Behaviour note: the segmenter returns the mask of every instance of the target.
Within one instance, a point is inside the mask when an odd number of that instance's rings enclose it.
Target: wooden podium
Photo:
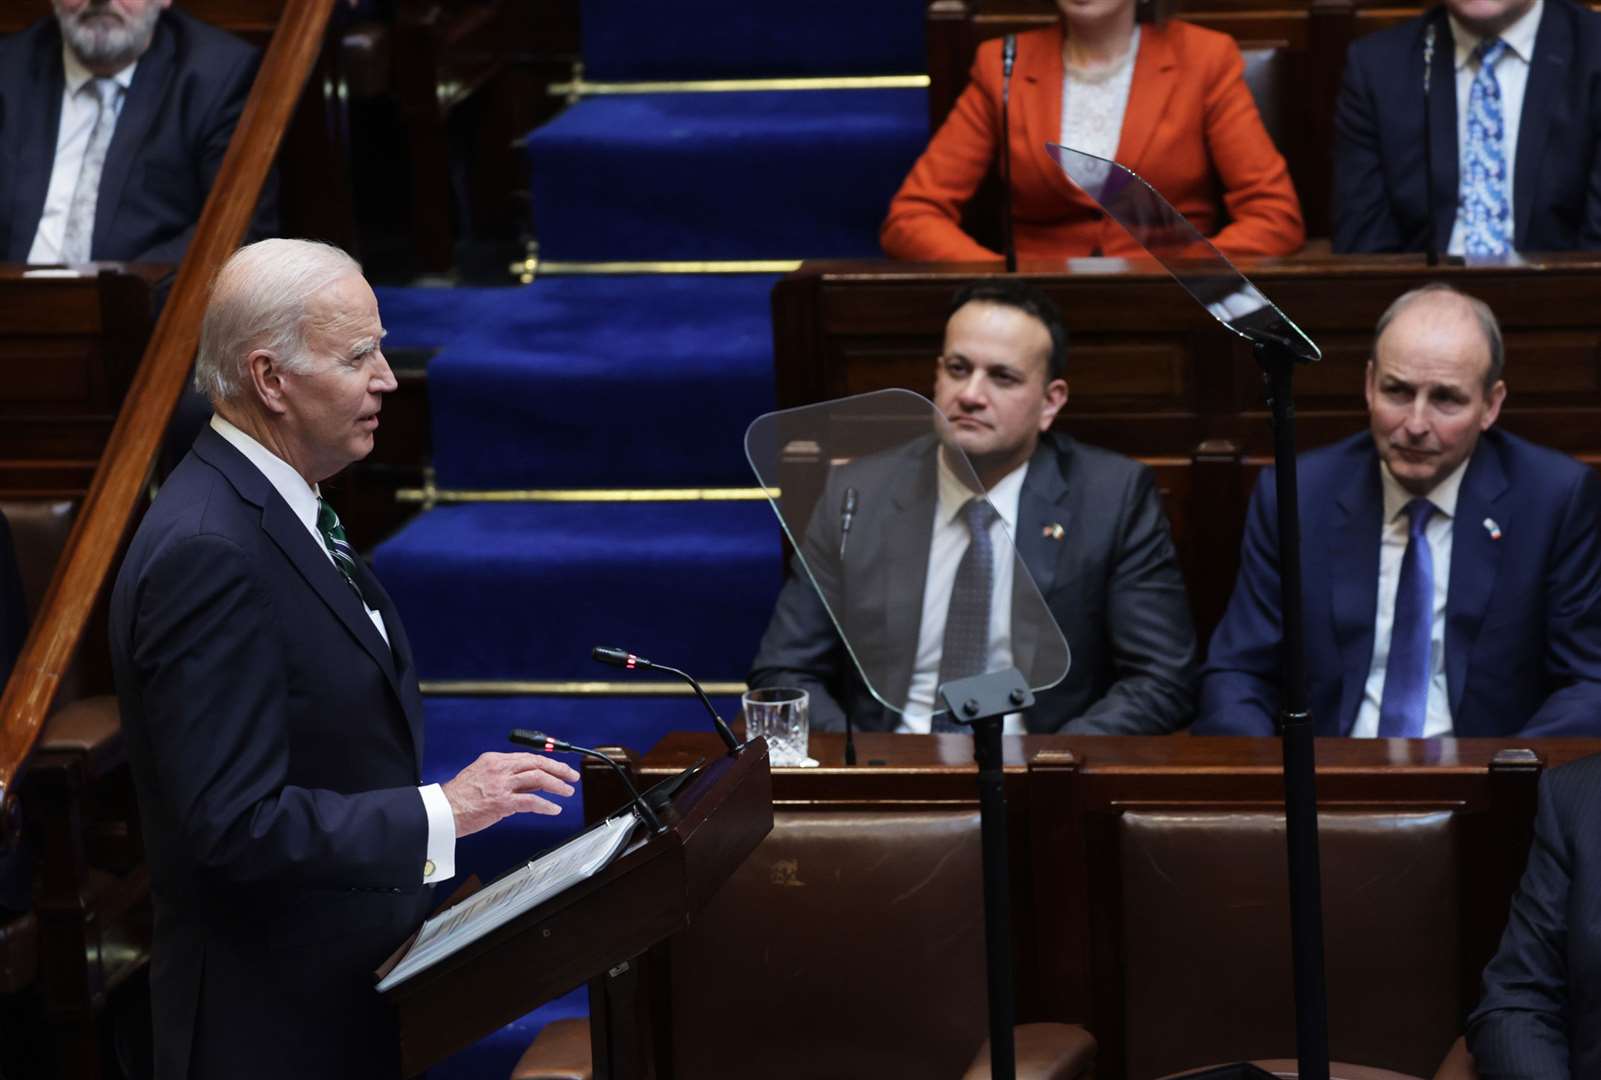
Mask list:
[[[630,1007],[647,951],[687,926],[773,827],[772,786],[765,740],[755,740],[735,755],[714,758],[674,797],[662,816],[666,831],[625,854],[597,874],[397,986],[386,994],[398,1012],[404,1073],[411,1077],[543,1003],[603,975],[616,987],[617,1016],[602,1010],[592,1018],[598,1050],[611,1044],[612,1075],[646,1075],[627,1064],[649,1039],[635,1030]]]

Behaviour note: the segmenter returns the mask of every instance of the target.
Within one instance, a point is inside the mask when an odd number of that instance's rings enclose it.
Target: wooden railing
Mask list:
[[[319,52],[335,0],[285,0],[273,37],[175,283],[123,405],[53,579],[0,702],[0,822],[17,777],[37,739],[62,677],[78,646],[95,602],[106,582],[194,356],[210,282],[243,238],[256,201]]]

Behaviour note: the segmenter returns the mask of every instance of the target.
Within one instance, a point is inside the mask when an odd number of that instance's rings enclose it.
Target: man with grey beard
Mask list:
[[[0,42],[0,259],[15,262],[76,264],[95,260],[176,263],[181,260],[249,92],[259,60],[258,51],[234,37],[171,8],[171,0],[53,0],[54,15]],[[269,235],[276,227],[275,183],[268,182],[252,226],[252,236]]]

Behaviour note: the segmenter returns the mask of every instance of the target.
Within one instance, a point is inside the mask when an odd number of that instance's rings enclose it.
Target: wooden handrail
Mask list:
[[[15,668],[0,698],[0,822],[14,791],[14,781],[32,749],[112,565],[193,360],[210,282],[243,238],[261,190],[310,72],[317,61],[335,0],[286,0],[281,16],[171,292],[116,421],[71,534]]]

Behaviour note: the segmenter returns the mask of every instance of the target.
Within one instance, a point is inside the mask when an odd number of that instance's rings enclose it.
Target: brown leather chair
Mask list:
[[[1480,1080],[1472,1055],[1469,1051],[1464,1037],[1459,1037],[1452,1046],[1447,1056],[1435,1073],[1433,1080]]]
[[[975,1080],[988,1076],[979,814],[972,810],[779,809],[772,832],[687,929],[673,938],[669,948],[670,1016],[654,1018],[670,1027],[674,1075],[709,1078],[747,1076],[754,1061],[766,1080],[823,1076],[962,1076]],[[1016,1031],[1020,1077],[1061,1080],[1086,1074],[1094,1061],[1095,1041],[1083,1029],[1063,1024],[1029,1024]],[[586,1026],[552,1025],[519,1061],[515,1080],[573,1080],[591,1075]]]
[[[1064,853],[1060,882],[1045,884],[1035,903],[1044,965],[1042,985],[1062,987],[1051,1014],[1083,1022],[1100,1042],[1095,1074],[1103,1080],[1176,1075],[1216,1062],[1289,1058],[1295,1048],[1285,840],[1280,777],[1267,771],[1187,775],[1154,767],[1132,772],[1063,769],[1061,798],[1033,807],[1040,842]],[[1319,776],[1320,832],[1331,1053],[1336,1059],[1413,1076],[1432,1076],[1477,995],[1478,974],[1494,949],[1522,860],[1516,819],[1531,807],[1537,769],[1437,771],[1426,778],[1398,775],[1376,784],[1371,776],[1328,774]],[[1063,934],[1079,934],[1090,952],[1089,971],[1074,970],[1054,958],[1072,955],[1058,943]],[[1050,928],[1045,912],[1087,910],[1083,927]]]

